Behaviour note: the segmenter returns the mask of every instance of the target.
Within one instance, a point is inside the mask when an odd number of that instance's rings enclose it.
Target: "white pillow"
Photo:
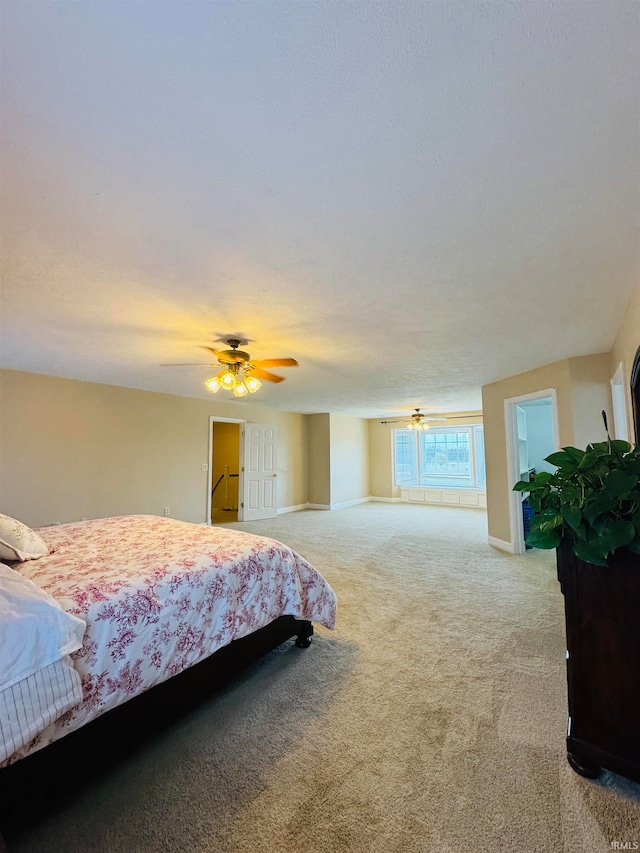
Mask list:
[[[0,559],[12,561],[18,560],[23,561],[39,558],[48,554],[49,550],[39,534],[18,520],[0,513]]]
[[[77,617],[64,611],[56,600],[32,581],[0,562],[0,691],[12,685],[78,649],[82,646],[86,623]]]

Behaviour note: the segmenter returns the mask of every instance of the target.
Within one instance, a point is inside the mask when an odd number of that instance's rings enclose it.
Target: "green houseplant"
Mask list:
[[[533,511],[527,543],[536,548],[551,549],[557,547],[564,536],[572,537],[574,554],[585,562],[607,567],[607,556],[624,546],[640,555],[640,445],[633,449],[629,443],[608,437],[607,441],[590,444],[583,450],[569,446],[546,457],[546,461],[558,469],[553,473],[543,471],[536,474],[532,481],[518,481],[513,490],[529,493],[528,499]],[[603,418],[606,426],[606,416],[603,411]]]

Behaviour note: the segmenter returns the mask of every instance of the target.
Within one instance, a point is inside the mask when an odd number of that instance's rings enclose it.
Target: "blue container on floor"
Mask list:
[[[534,511],[526,499],[522,502],[523,522],[524,529],[525,543],[530,530],[530,521],[533,515],[534,515]],[[528,544],[524,544],[527,550],[531,550],[532,546]]]

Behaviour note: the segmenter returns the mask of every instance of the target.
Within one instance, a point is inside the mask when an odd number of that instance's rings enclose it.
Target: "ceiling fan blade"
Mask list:
[[[258,379],[272,382],[277,383],[284,381],[285,377],[281,377],[277,375],[257,367],[254,367],[246,372],[248,375],[253,376]]]
[[[200,348],[202,348],[210,352],[217,357],[219,357],[220,353],[220,352],[212,348],[207,346],[201,345]]]
[[[207,363],[166,363],[158,365],[164,367],[174,367],[195,366],[202,366],[213,367],[218,366],[209,362]]]
[[[272,358],[270,359],[252,360],[252,364],[259,368],[272,367],[283,367],[298,366],[298,362],[293,358]]]

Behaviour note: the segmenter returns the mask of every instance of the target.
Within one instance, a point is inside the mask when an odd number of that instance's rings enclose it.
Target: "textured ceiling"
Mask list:
[[[288,381],[262,389],[250,402],[299,412],[340,412],[367,417],[386,416],[420,406],[432,413],[479,409],[481,385],[558,359],[609,350],[639,276],[639,5],[634,2],[281,2],[31,2],[3,0],[2,14],[2,330],[0,364],[5,367],[191,396],[210,396],[201,383],[213,372],[207,368],[167,368],[163,362],[203,362],[201,346],[239,335],[254,358],[294,356],[301,366],[281,372]]]

